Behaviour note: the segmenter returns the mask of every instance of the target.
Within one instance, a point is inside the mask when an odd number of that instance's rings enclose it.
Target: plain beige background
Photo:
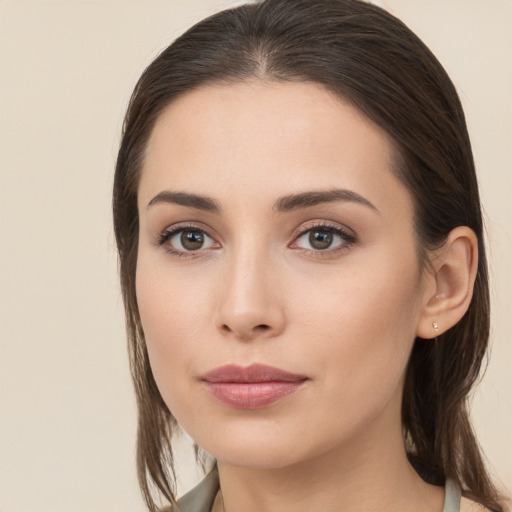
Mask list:
[[[135,81],[152,58],[179,33],[207,14],[238,2],[213,0],[0,0],[0,291],[0,512],[138,512],[144,510],[137,486],[134,464],[135,412],[125,348],[122,305],[119,292],[110,210],[110,196],[114,163],[124,111]],[[512,269],[510,255],[512,251],[512,143],[512,59],[512,0],[387,0],[383,3],[420,35],[442,61],[457,86],[466,109],[488,222],[493,285],[493,352],[486,376],[474,399],[475,427],[495,474],[512,489]],[[180,492],[191,486],[199,476],[184,443],[179,446]]]

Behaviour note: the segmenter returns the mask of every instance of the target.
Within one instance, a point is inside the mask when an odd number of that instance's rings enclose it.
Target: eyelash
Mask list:
[[[338,225],[322,221],[316,221],[303,227],[293,235],[293,242],[287,246],[295,250],[299,250],[315,257],[328,257],[339,251],[348,249],[357,242],[357,237]],[[182,224],[165,229],[155,240],[157,246],[163,247],[170,254],[174,256],[191,258],[200,257],[202,252],[206,249],[199,249],[196,251],[182,251],[173,247],[169,242],[175,235],[188,230],[201,233],[214,240],[203,227],[192,224]],[[331,233],[339,236],[342,241],[340,245],[333,248],[319,249],[308,249],[300,247],[293,247],[292,245],[305,235],[315,230],[320,232]]]

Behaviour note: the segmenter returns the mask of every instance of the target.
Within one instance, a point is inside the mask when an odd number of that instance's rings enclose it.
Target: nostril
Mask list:
[[[254,330],[265,331],[269,330],[270,328],[270,326],[266,324],[260,324],[256,326],[255,325]]]
[[[270,330],[271,328],[269,325],[265,324],[259,324],[255,326],[254,326],[252,330],[255,331],[260,332],[264,332]],[[223,324],[220,329],[226,333],[231,333],[235,331],[227,324]]]

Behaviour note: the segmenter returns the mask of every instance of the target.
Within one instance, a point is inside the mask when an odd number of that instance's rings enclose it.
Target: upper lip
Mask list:
[[[307,380],[307,376],[291,373],[278,368],[262,364],[253,364],[249,366],[241,366],[233,364],[229,364],[214,369],[202,376],[202,380],[213,383],[249,383],[272,382],[297,382]]]

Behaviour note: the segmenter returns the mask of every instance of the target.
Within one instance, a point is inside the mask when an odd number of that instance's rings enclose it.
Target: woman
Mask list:
[[[497,492],[487,473],[469,421],[466,399],[477,377],[489,336],[489,299],[481,214],[473,161],[462,109],[451,81],[430,51],[402,23],[381,9],[357,0],[267,0],[221,12],[196,25],[165,50],[146,70],[137,85],[127,113],[114,184],[114,218],[139,414],[138,464],[141,486],[150,510],[158,510],[150,489],[154,487],[174,506],[171,437],[178,423],[216,462],[213,472],[178,504],[181,511],[394,510],[440,511],[503,509]]]

